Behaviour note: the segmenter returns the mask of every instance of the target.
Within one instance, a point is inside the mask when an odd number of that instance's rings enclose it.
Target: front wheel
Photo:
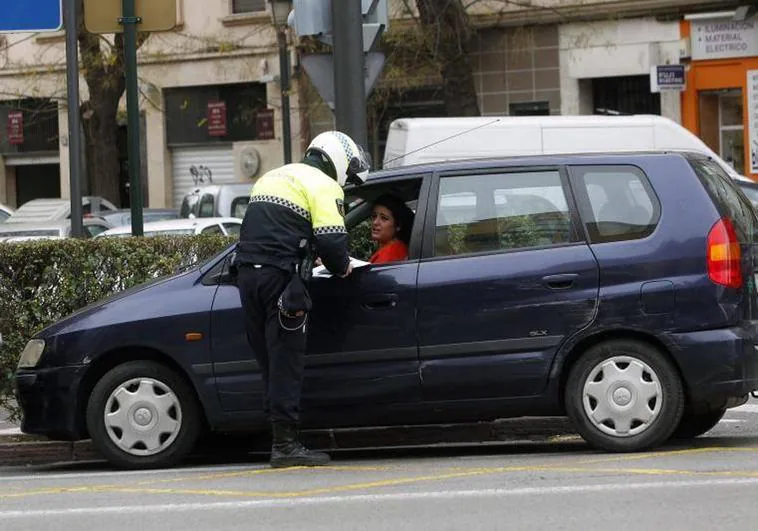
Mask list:
[[[646,343],[632,340],[612,340],[597,344],[584,353],[571,370],[565,389],[565,399],[567,412],[581,436],[595,447],[614,452],[629,452],[645,450],[656,446],[667,440],[678,424],[683,413],[684,403],[683,387],[676,370],[665,356],[656,348]]]
[[[177,463],[191,451],[200,431],[199,409],[193,392],[181,377],[166,366],[148,361],[133,361],[116,367],[104,375],[95,386],[89,399],[86,414],[88,430],[95,446],[111,463],[124,468],[139,469],[170,467]]]

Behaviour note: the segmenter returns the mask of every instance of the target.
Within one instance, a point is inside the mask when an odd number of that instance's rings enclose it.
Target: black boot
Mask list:
[[[328,464],[330,460],[329,455],[324,453],[311,451],[302,445],[298,438],[298,434],[296,425],[292,423],[278,422],[272,422],[273,439],[270,463],[273,468],[280,468],[300,466],[322,466]]]

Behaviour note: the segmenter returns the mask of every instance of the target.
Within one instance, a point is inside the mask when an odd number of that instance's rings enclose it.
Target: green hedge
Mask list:
[[[133,286],[158,277],[172,274],[179,269],[212,257],[233,242],[232,238],[216,235],[194,236],[135,238],[100,238],[89,240],[36,241],[24,243],[0,244],[0,330],[3,340],[0,350],[0,405],[17,414],[12,399],[12,380],[18,358],[26,343],[36,332],[82,307]]]

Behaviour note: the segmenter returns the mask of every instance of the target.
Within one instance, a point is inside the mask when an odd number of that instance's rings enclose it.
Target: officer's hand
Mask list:
[[[345,278],[349,276],[352,273],[353,269],[352,263],[350,263],[347,270],[344,274],[339,277],[341,278]]]

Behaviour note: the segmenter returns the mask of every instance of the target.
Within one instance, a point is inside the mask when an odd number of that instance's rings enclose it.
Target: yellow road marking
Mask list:
[[[454,467],[443,473],[362,482],[298,491],[277,492],[218,489],[193,489],[148,487],[152,485],[191,481],[204,481],[264,475],[278,475],[304,471],[307,467],[295,467],[283,469],[258,469],[136,482],[134,486],[122,485],[104,485],[50,488],[25,491],[0,493],[0,499],[10,499],[33,496],[87,493],[169,494],[227,497],[293,498],[360,490],[366,490],[420,483],[489,475],[524,472],[583,473],[626,475],[725,477],[748,478],[758,477],[758,471],[753,470],[735,471],[704,471],[654,468],[624,468],[594,467],[590,465],[615,462],[620,463],[651,458],[721,452],[757,452],[757,447],[707,447],[590,459],[578,460],[578,466],[547,465],[464,468]],[[315,473],[325,470],[343,472],[378,472],[395,470],[399,467],[377,466],[330,466],[310,469]]]
[[[191,481],[225,479],[237,477],[249,477],[247,476],[282,474],[295,471],[308,470],[315,470],[314,468],[308,467],[289,467],[291,468],[274,469],[270,468],[232,472],[226,472],[177,478],[141,481],[136,483],[136,485],[151,485]],[[373,466],[323,466],[318,469],[323,470],[355,472],[370,472],[391,470],[391,467]]]

